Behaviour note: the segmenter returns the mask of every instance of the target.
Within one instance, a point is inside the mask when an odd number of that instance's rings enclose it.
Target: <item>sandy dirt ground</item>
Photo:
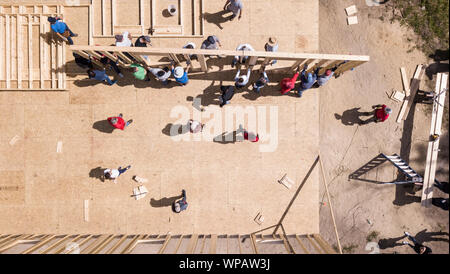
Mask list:
[[[395,23],[380,20],[382,7],[368,7],[364,1],[341,0],[343,1],[320,0],[320,51],[332,53],[368,54],[372,60],[354,71],[332,81],[320,91],[320,149],[324,162],[329,190],[331,194],[341,243],[347,253],[367,253],[372,252],[371,248],[366,249],[368,235],[378,233],[378,237],[370,240],[379,244],[381,253],[415,253],[412,249],[400,243],[405,240],[403,232],[408,231],[426,245],[431,247],[434,253],[449,253],[449,217],[448,212],[434,206],[428,209],[420,207],[421,190],[416,191],[410,186],[376,185],[360,181],[348,180],[348,175],[380,153],[399,154],[420,174],[424,173],[428,137],[431,121],[431,113],[430,106],[416,105],[415,109],[405,122],[401,124],[395,122],[401,104],[389,99],[386,92],[390,93],[392,89],[403,90],[399,67],[404,66],[410,78],[415,70],[417,64],[428,64],[435,63],[417,50],[407,53],[413,45],[406,39],[414,35],[410,30]],[[345,111],[361,107],[360,111],[369,111],[374,104],[385,104],[393,108],[393,115],[386,122],[361,126],[353,123],[358,119],[353,115],[346,115],[344,119],[337,119],[336,113],[342,116]],[[440,152],[436,178],[441,181],[448,182],[448,122],[440,143]],[[320,206],[320,233],[332,243],[336,243],[328,204]],[[366,178],[382,181],[391,181],[396,178],[396,169],[387,163],[366,175]],[[348,26],[344,8],[356,3],[358,10],[358,25]],[[425,75],[421,84],[421,90],[434,90],[435,74],[432,82]],[[434,197],[448,198],[448,194],[435,190]],[[321,183],[321,201],[326,202],[325,190]]]
[[[314,92],[306,93],[301,100],[293,96],[280,96],[276,76],[259,97],[247,89],[235,95],[230,106],[219,109],[220,82],[231,85],[235,72],[230,66],[231,60],[210,60],[211,73],[192,75],[188,87],[179,87],[172,83],[167,89],[153,80],[149,83],[136,81],[129,72],[114,86],[110,87],[98,82],[86,79],[85,75],[68,76],[68,92],[9,92],[0,93],[0,109],[9,116],[0,123],[1,140],[0,177],[1,185],[6,187],[0,202],[0,228],[2,233],[167,233],[246,234],[277,223],[293,196],[297,187],[287,189],[276,181],[286,173],[298,185],[307,173],[319,151],[319,95]],[[233,49],[242,42],[248,42],[261,51],[270,34],[277,33],[281,52],[318,52],[318,1],[246,1],[244,15],[240,21],[226,22],[220,18],[224,1],[209,1],[205,2],[205,33],[218,35],[225,49]],[[275,152],[259,152],[259,146],[251,143],[188,141],[175,142],[168,136],[171,124],[186,123],[188,118],[195,118],[192,98],[200,98],[204,107],[209,111],[216,110],[224,115],[226,110],[236,106],[263,107],[267,112],[257,114],[269,122],[270,105],[277,108],[278,142]],[[286,233],[319,233],[319,171],[315,168],[284,221]],[[74,43],[87,45],[88,8],[66,6],[64,17],[71,29],[78,33]],[[124,131],[109,131],[104,119],[120,113],[134,122]],[[103,169],[129,165],[132,169],[119,177],[117,184],[99,181]],[[138,201],[131,197],[133,188],[139,185],[131,179],[133,175],[148,178],[149,195]],[[186,189],[189,208],[181,214],[172,214],[170,203],[179,197],[182,189]],[[190,39],[153,39],[153,47],[181,47]],[[175,107],[187,108],[190,116],[183,121],[171,114]],[[297,17],[291,8],[295,4],[302,5],[308,16]],[[89,200],[89,222],[84,221],[83,200]],[[260,211],[266,219],[261,227],[252,220]],[[96,44],[108,45],[112,42],[111,38],[94,39]],[[271,17],[275,24],[264,25],[264,19]],[[61,152],[57,152],[57,142],[62,142]],[[194,40],[199,47],[203,39],[198,38]],[[278,9],[277,16],[272,16],[275,5]],[[13,145],[9,142],[18,135]],[[68,64],[72,60],[68,51]],[[285,66],[280,61],[276,67]],[[224,129],[214,133],[219,136]],[[208,117],[201,121],[208,123]],[[262,143],[271,141],[265,138]]]

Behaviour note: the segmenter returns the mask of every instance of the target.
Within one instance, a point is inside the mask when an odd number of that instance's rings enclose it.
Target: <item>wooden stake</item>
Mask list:
[[[341,246],[337,229],[336,223],[332,206],[332,204],[328,189],[325,176],[323,164],[320,157],[319,158],[320,165],[321,167],[321,171],[326,192],[327,196],[327,200],[329,205],[330,212],[332,219],[335,233],[338,247],[339,249],[340,254],[342,254],[342,250]]]

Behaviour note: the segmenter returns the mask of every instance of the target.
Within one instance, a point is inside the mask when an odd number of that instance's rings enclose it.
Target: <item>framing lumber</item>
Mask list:
[[[295,235],[296,239],[304,252],[307,254],[310,254],[302,242],[299,236],[297,235]]]
[[[240,254],[244,253],[242,252],[242,248],[240,234],[236,235],[238,236],[238,243]]]
[[[55,238],[55,235],[46,235],[41,241],[35,245],[22,252],[21,254],[29,254],[35,251],[43,246]]]
[[[176,248],[173,254],[176,254],[180,246],[183,239],[183,236],[185,235],[181,235],[176,247]]]
[[[5,56],[6,56],[5,60],[6,82],[6,87],[7,89],[11,88],[11,82],[10,84],[11,74],[11,56],[7,53],[11,52],[11,48],[10,29],[11,28],[10,21],[10,17],[9,15],[5,15],[5,33],[6,39],[5,37],[6,51]]]
[[[114,36],[115,32],[115,28],[114,28],[116,24],[116,17],[115,4],[115,0],[111,0],[111,35]],[[154,2],[154,0],[150,0],[153,2]]]
[[[319,234],[312,234],[313,238],[327,254],[334,254],[336,253],[322,238]]]
[[[201,71],[206,72],[208,71],[207,62],[206,64],[205,56],[203,55],[197,55],[198,59],[199,62],[201,67]]]
[[[192,234],[187,248],[185,254],[193,254],[194,251],[196,247],[198,240],[198,234],[193,234],[193,236]]]
[[[3,27],[4,25],[3,16],[0,16],[0,37],[4,37],[4,32]],[[2,60],[4,55],[4,52],[5,54],[4,47],[3,41],[0,41],[0,55],[1,57],[2,55]],[[0,79],[3,79],[3,60],[0,61]],[[1,9],[0,11],[0,15],[2,13]]]
[[[105,0],[101,0],[101,13],[102,29],[102,35],[105,35],[106,33],[105,15],[105,11],[106,9],[105,4]]]
[[[131,253],[135,246],[137,245],[138,241],[144,237],[146,236],[144,235],[136,235],[130,242],[126,247],[121,253],[122,254],[127,254]]]
[[[335,233],[336,239],[340,254],[342,254],[342,248],[340,242],[338,233],[336,223],[332,206],[332,204],[328,189],[322,160],[321,159],[319,155],[319,160],[321,168],[322,178],[323,176],[323,181],[325,188],[327,196],[327,200],[329,205],[330,212],[332,219]]]
[[[277,236],[281,237],[279,238],[282,239],[287,252],[289,253],[287,254],[296,254],[295,252],[288,243],[287,238],[283,235],[282,234]]]
[[[9,235],[1,239],[0,240],[0,246],[6,242],[7,241],[16,236],[18,235],[11,234],[13,235]]]
[[[250,237],[252,245],[253,250],[255,254],[259,254],[257,249],[255,236],[254,234],[250,234]]]
[[[216,234],[212,234],[210,239],[211,239],[209,251],[209,254],[216,254],[216,248],[217,240],[217,236]]]
[[[98,245],[92,249],[92,251],[88,253],[91,254],[97,254],[110,242],[115,238],[115,235],[113,234],[111,234]]]
[[[22,240],[24,240],[28,239],[33,238],[34,235],[30,235],[24,234],[25,235],[20,235],[17,237],[15,237],[15,238],[5,242],[5,243],[0,246],[0,253],[1,253],[11,248],[20,243],[21,243]]]
[[[65,235],[65,236],[54,243],[41,252],[39,253],[42,254],[46,254],[51,250],[55,248],[60,244],[64,242],[72,236],[73,235]]]
[[[17,88],[20,89],[22,88],[22,61],[23,51],[21,50],[22,46],[22,26],[21,21],[22,17],[19,15],[17,15],[16,23],[17,25],[17,34],[16,38],[17,46],[16,48],[17,52]]]
[[[51,70],[50,74],[51,78],[51,88],[53,89],[57,88],[56,85],[56,68],[55,64],[56,56],[56,47],[54,41],[55,41],[53,32],[50,33],[52,33],[52,37],[51,50],[50,57],[52,61],[51,62]]]
[[[359,62],[365,63],[371,60],[369,56],[346,55],[324,54],[297,53],[277,52],[253,51],[218,50],[210,51],[212,50],[198,49],[172,48],[137,47],[126,47],[104,46],[94,46],[72,45],[69,48],[74,51],[87,50],[93,50],[101,52],[105,51],[114,52],[127,52],[142,55],[166,56],[170,53],[174,54],[203,55],[247,56],[251,57],[254,56],[261,58],[265,58],[267,57],[279,60],[286,60],[297,61],[300,59],[317,59],[338,60],[342,61],[349,60],[349,66],[352,68],[357,66]],[[348,64],[344,64],[339,69]]]
[[[307,234],[306,236],[309,241],[314,248],[315,249],[321,254],[325,253],[320,249],[320,248],[310,236],[310,235]]]
[[[414,101],[414,98],[419,88],[420,82],[420,80],[423,74],[423,67],[420,63],[417,67],[410,85],[406,84],[409,89],[405,91],[405,98],[403,102],[396,121],[397,123],[401,123],[402,120],[406,119],[405,115],[412,105]]]
[[[144,4],[143,0],[139,0],[139,12],[140,10],[139,16],[139,20],[141,28],[141,33],[144,34],[145,19],[144,8]]]
[[[422,194],[421,201],[421,205],[428,208],[431,204],[433,195],[433,188],[435,179],[436,167],[437,159],[438,161],[439,144],[440,138],[434,141],[430,139],[428,143],[428,148],[427,152],[425,172],[424,177]],[[444,109],[446,90],[448,79],[448,74],[438,73],[436,83],[435,90],[435,94],[436,98],[433,105],[431,127],[429,137],[434,134],[441,135],[441,130],[442,120]]]
[[[123,242],[127,239],[127,235],[125,234],[119,239],[121,240],[119,240],[106,252],[104,253],[107,254],[112,254]]]
[[[206,235],[203,235],[203,238],[201,247],[200,254],[203,254],[204,246],[205,248],[206,238],[207,238]]]
[[[97,244],[103,242],[108,235],[98,235],[100,236],[96,239],[85,248],[82,250],[80,250],[80,253],[83,254],[88,254],[92,251],[94,246],[97,246]]]
[[[401,74],[402,82],[404,90],[406,96],[409,96],[410,94],[410,85],[409,80],[406,75],[406,69],[403,67],[400,68]]]
[[[65,251],[67,247],[68,246],[64,246],[62,247],[58,250],[57,250],[52,254],[60,254],[60,253]],[[79,235],[74,238],[69,241],[71,242],[75,242],[82,237],[83,237],[83,235]]]
[[[28,15],[28,64],[29,76],[28,74],[29,80],[29,89],[32,89],[33,87],[33,54],[32,50],[33,46],[32,41],[32,30],[31,17],[32,16]]]
[[[158,252],[158,254],[163,254],[164,251],[168,244],[171,239],[171,235],[169,235],[171,234],[167,235],[165,240],[163,244]]]
[[[41,14],[39,17],[39,31],[40,35],[39,42],[39,48],[40,54],[39,59],[40,79],[40,88],[43,89],[45,88],[45,84],[44,79],[45,81],[44,73],[44,69],[45,65],[44,60],[45,56],[44,51],[45,46],[44,43],[44,39],[42,34],[45,33],[43,16]]]
[[[88,23],[89,23],[88,30],[88,43],[89,45],[93,45],[94,44],[93,37],[94,27],[93,10],[92,4],[88,6],[88,18],[89,16]]]

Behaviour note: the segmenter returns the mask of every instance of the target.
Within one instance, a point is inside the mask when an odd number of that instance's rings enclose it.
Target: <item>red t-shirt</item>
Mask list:
[[[125,126],[125,122],[123,118],[119,117],[110,117],[107,119],[110,124],[115,128],[119,129],[124,130]],[[113,118],[117,119],[117,122],[115,123],[114,124],[112,120]]]
[[[299,75],[299,71],[298,73],[297,71],[293,77],[294,78],[284,78],[281,82],[281,93],[284,94],[288,92],[289,91],[294,88],[295,84],[296,81]]]
[[[254,140],[250,142],[257,142],[259,141],[259,137],[257,134],[256,136],[252,133],[250,134],[254,136]],[[249,135],[248,132],[245,131],[244,134],[244,139],[246,140],[250,140],[248,139]]]
[[[384,122],[389,116],[389,114],[385,112],[386,106],[387,105],[382,105],[382,108],[380,109],[376,109],[375,114],[377,119],[381,121],[382,122]]]

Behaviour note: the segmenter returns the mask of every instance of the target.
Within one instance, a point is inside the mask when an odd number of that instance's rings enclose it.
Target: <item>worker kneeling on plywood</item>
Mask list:
[[[173,207],[174,212],[179,213],[182,211],[187,209],[188,203],[186,201],[186,192],[183,188],[182,193],[182,199],[178,201],[174,202]]]

